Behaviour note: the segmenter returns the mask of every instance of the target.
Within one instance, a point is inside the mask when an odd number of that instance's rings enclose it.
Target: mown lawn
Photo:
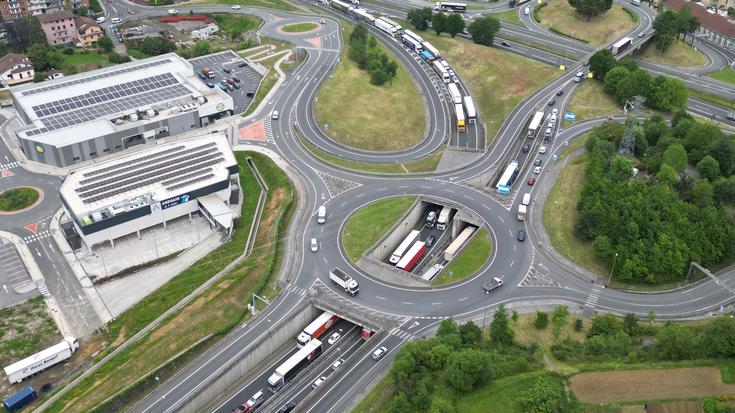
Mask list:
[[[691,47],[683,41],[673,43],[662,55],[660,50],[655,47],[655,43],[651,42],[641,50],[638,56],[643,59],[659,63],[681,67],[698,67],[704,65],[706,62],[705,56],[700,52]]]
[[[489,232],[487,228],[482,228],[464,248],[456,258],[443,270],[438,278],[432,284],[436,286],[446,284],[460,280],[477,273],[489,258],[492,251],[492,245]]]
[[[735,84],[735,71],[731,66],[727,66],[721,70],[707,75],[715,79],[730,83]]]
[[[554,0],[538,12],[541,19],[540,25],[546,28],[552,27],[568,35],[585,40],[594,45],[603,45],[619,37],[624,33],[630,31],[637,25],[620,5],[615,5],[606,13],[588,20],[578,15],[566,0]]]
[[[414,197],[400,197],[396,198],[390,198],[374,202],[360,209],[350,217],[345,226],[342,238],[343,246],[349,258],[353,261],[359,260],[365,251],[386,233],[412,204],[416,198]]]
[[[285,32],[291,33],[295,33],[306,32],[311,31],[319,27],[319,25],[315,23],[311,23],[307,22],[308,23],[298,23],[285,26],[281,29]]]
[[[574,113],[576,117],[575,121],[569,121],[565,120],[563,124],[568,125],[589,119],[602,116],[613,115],[620,113],[621,109],[613,97],[605,93],[600,82],[592,79],[584,80],[582,85],[575,89],[567,105],[567,111]]]

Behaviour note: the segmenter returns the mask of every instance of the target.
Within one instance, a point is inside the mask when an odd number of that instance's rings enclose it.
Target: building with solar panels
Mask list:
[[[140,231],[185,215],[199,213],[207,219],[210,225],[231,234],[234,215],[229,206],[233,193],[235,199],[239,194],[238,165],[225,134],[220,132],[189,139],[184,139],[142,147],[106,161],[91,164],[72,171],[66,178],[60,189],[62,204],[82,242],[90,249],[95,245],[108,242],[114,246],[115,239],[137,232],[140,238]]]
[[[16,132],[21,148],[29,160],[61,167],[70,165],[124,150],[133,146],[154,142],[158,139],[208,125],[220,117],[231,115],[233,110],[233,98],[218,88],[209,88],[195,74],[191,63],[172,53],[40,83],[22,85],[11,89],[15,108],[26,126]]]

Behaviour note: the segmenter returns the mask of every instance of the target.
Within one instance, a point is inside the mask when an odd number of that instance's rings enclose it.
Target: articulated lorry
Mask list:
[[[77,339],[73,337],[65,337],[62,342],[10,365],[4,369],[7,376],[11,384],[19,383],[23,380],[45,369],[69,359],[79,346]]]
[[[319,338],[330,328],[331,328],[339,318],[334,314],[328,311],[325,311],[302,331],[297,338],[297,346],[300,348],[307,344],[310,340]]]
[[[353,278],[337,268],[335,268],[329,272],[330,280],[339,286],[347,293],[352,296],[358,295],[359,291],[359,284]]]
[[[444,206],[439,214],[439,218],[438,218],[436,226],[438,230],[444,231],[446,228],[448,224],[449,215],[451,211],[451,208]]]

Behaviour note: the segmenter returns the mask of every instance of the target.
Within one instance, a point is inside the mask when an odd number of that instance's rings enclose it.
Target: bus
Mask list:
[[[618,55],[624,51],[632,45],[632,38],[628,37],[626,37],[613,44],[611,52],[615,55]]]
[[[416,239],[421,232],[418,230],[412,230],[401,243],[392,254],[389,260],[390,264],[397,264],[403,256],[408,248],[409,248]]]
[[[322,342],[317,339],[312,339],[277,368],[274,372],[268,379],[269,388],[272,393],[275,393],[283,387],[289,379],[296,375],[299,371],[319,356],[322,352]]]
[[[472,98],[469,96],[464,96],[464,105],[468,121],[470,124],[476,123],[476,119],[477,117],[475,107],[473,103]]]
[[[455,104],[455,109],[457,120],[457,129],[459,133],[465,132],[466,128],[465,123],[465,116],[462,104],[461,103],[459,104]]]
[[[540,126],[544,116],[544,111],[537,111],[534,115],[528,128],[527,134],[527,138],[534,139]]]
[[[461,12],[465,12],[468,6],[464,3],[446,2],[436,2],[434,9],[436,11],[446,11]]]
[[[449,245],[444,252],[444,258],[446,261],[450,261],[454,259],[461,248],[464,245],[474,232],[474,228],[468,226]]]
[[[439,51],[428,42],[424,41],[422,43],[423,48],[432,55],[434,59],[438,59],[442,57]]]
[[[518,173],[518,162],[512,161],[508,166],[501,177],[498,181],[496,185],[497,192],[506,194],[510,193],[510,189]]]
[[[448,84],[450,83],[450,79],[448,71],[444,67],[439,60],[434,60],[432,64],[432,66],[437,75],[441,78],[443,83]]]

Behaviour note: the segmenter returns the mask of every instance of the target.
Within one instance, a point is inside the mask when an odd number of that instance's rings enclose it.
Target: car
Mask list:
[[[277,413],[289,413],[294,410],[296,406],[294,403],[290,402],[280,408]]]
[[[426,247],[428,248],[432,247],[434,240],[435,242],[435,237],[436,236],[432,235],[428,237],[425,242]]]
[[[167,14],[174,15],[178,14],[178,10],[174,9],[169,9]]]
[[[584,63],[583,61],[583,66],[586,67],[590,64],[588,63],[590,62],[586,61]]]
[[[256,392],[253,396],[244,403],[241,408],[244,407],[243,413],[252,411],[258,407],[262,405],[265,400],[263,391],[261,390]]]
[[[501,44],[502,46],[507,47],[511,47],[511,46],[508,42],[504,41],[502,41]]]
[[[558,115],[558,109],[554,108],[553,110],[552,108],[552,117],[554,117]]]
[[[325,19],[320,19],[320,24],[325,25],[323,24],[327,24],[326,23]]]
[[[329,345],[332,345],[336,343],[341,337],[340,333],[336,332],[332,334],[331,334],[327,341]]]
[[[273,111],[271,116],[272,120],[277,120],[279,117],[279,112],[276,110]]]
[[[197,76],[201,79],[203,80],[206,79],[206,75],[202,74],[204,73],[198,72],[197,71]]]
[[[228,67],[223,66],[222,69],[226,74],[227,74],[231,73],[232,69]]]
[[[455,83],[459,83],[459,80],[457,76],[452,76],[452,81]]]
[[[242,87],[237,83],[236,83],[232,86],[236,89],[240,89]]]
[[[645,37],[646,33],[644,32],[642,32],[638,34],[638,38],[642,38]]]
[[[529,179],[528,177],[527,184],[530,186],[534,185],[536,180],[534,177],[530,177]]]
[[[525,240],[526,234],[524,230],[519,230],[517,234],[517,237],[518,241],[522,241],[521,242]]]
[[[536,174],[540,174],[541,172],[541,168],[540,166],[536,166],[533,171],[535,175]]]
[[[522,152],[525,153],[529,152],[530,148],[530,146],[531,145],[527,144],[522,147]]]
[[[548,106],[554,106],[555,104],[555,99],[551,99],[548,103]]]
[[[372,358],[375,360],[380,360],[387,352],[387,348],[383,346],[381,346],[372,353]]]
[[[240,10],[241,8],[241,6],[239,5],[233,5],[231,8],[234,10]]]
[[[231,77],[227,77],[229,78],[226,78],[227,83],[231,84],[229,85],[234,85],[235,83],[234,79]]]
[[[122,22],[121,18],[117,17],[115,17],[111,19],[111,23],[114,24],[118,24]]]
[[[725,116],[727,120],[734,121],[735,121],[735,112],[728,112]]]
[[[543,161],[539,158],[537,158],[534,163],[535,166],[540,166],[542,162]]]
[[[318,250],[318,243],[316,238],[311,238],[310,244],[310,248],[312,252],[317,252]]]
[[[326,378],[325,376],[321,376],[312,383],[312,388],[316,389],[317,388],[326,380]]]
[[[541,154],[545,154],[547,150],[547,147],[545,146],[541,146],[539,149],[539,153]]]
[[[559,90],[558,92],[557,90],[556,96],[562,96],[564,92],[563,90]]]
[[[246,67],[249,65],[245,62],[240,62],[242,63],[238,64],[239,69],[240,68]]]
[[[234,87],[232,85],[228,84],[226,84],[226,89],[228,92],[232,92],[234,91]]]
[[[102,16],[96,19],[96,22],[99,24],[104,23],[106,21],[106,17]]]
[[[333,362],[331,366],[331,370],[337,370],[344,362],[345,361],[341,358],[339,358]]]
[[[213,88],[216,86],[211,82],[207,82],[206,84],[209,88]]]
[[[229,77],[237,83],[240,83],[241,81],[242,80],[238,78],[238,77],[233,75]]]

